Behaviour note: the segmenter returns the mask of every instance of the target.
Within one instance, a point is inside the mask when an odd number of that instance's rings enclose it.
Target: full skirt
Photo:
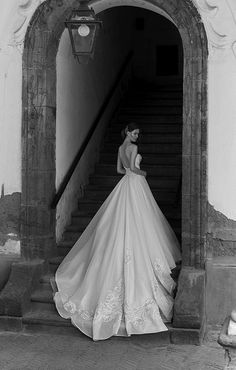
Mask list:
[[[57,310],[62,317],[71,319],[72,323],[85,334],[95,340],[105,339],[114,335],[127,336],[134,334],[140,334],[158,332],[167,330],[165,323],[172,319],[174,281],[171,277],[171,270],[181,258],[178,241],[174,233],[157,204],[144,177],[127,170],[126,174],[122,178],[100,208],[83,233],[56,271],[55,278],[57,289],[54,298]]]

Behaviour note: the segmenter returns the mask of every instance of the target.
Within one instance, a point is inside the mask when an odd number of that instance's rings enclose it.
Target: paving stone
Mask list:
[[[205,370],[222,369],[224,364],[224,352],[220,346],[215,341],[213,346],[212,341],[208,342],[201,346],[187,345],[155,344],[149,345],[142,342],[134,342],[127,338],[118,337],[102,341],[93,342],[91,339],[85,336],[73,337],[60,335],[9,333],[0,333],[0,369],[3,370],[111,370]]]

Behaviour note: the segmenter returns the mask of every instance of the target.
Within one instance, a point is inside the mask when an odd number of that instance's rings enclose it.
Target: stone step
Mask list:
[[[102,204],[102,202],[94,201],[96,202],[89,202],[88,199],[86,203],[85,201],[84,207],[81,207],[71,213],[72,220],[73,220],[77,218],[85,217],[89,218],[94,216],[96,211],[97,211]],[[175,205],[167,204],[165,204],[161,203],[163,204],[158,204],[158,205],[163,213],[168,214],[169,216],[173,214],[174,219],[178,215],[176,214],[180,215],[180,211],[181,211],[180,207],[175,207]],[[90,208],[89,206],[91,206],[91,210]]]
[[[105,200],[106,198],[111,192],[114,188],[114,185],[99,186],[91,184],[89,184],[85,187],[84,192],[84,196],[87,198],[99,200]],[[170,198],[171,199],[175,199],[177,189],[167,189],[159,187],[152,187],[151,190],[153,194],[155,199],[159,201],[163,201]]]
[[[63,234],[63,243],[65,242],[67,243],[68,241],[68,243],[72,241],[74,244],[76,241],[81,235],[84,230],[83,228],[83,230],[71,231],[65,230],[65,232]],[[66,248],[66,245],[63,246]]]
[[[84,227],[84,222],[83,220],[84,216],[80,214],[79,210],[77,214],[75,212],[72,216],[72,221],[70,225],[68,226],[67,230],[74,231],[81,230],[83,226],[84,230],[85,228],[87,226],[94,216],[95,215],[91,215],[89,220],[86,226],[85,225]],[[180,213],[178,209],[170,209],[169,211],[165,210],[166,211],[162,210],[162,211],[167,219],[178,220],[180,220]],[[89,219],[87,218],[86,218],[87,220]]]
[[[161,188],[177,190],[179,178],[177,176],[175,177],[160,177],[148,176],[147,180],[149,184],[150,187],[159,188],[157,189]],[[89,177],[89,182],[92,186],[93,185],[108,187],[112,186],[113,188],[121,180],[121,176],[119,175],[110,175],[94,174]]]
[[[181,107],[182,105],[182,97],[177,96],[175,97],[167,97],[169,96],[162,97],[160,94],[158,98],[148,97],[147,95],[146,97],[138,96],[134,98],[133,96],[126,98],[124,102],[126,107],[134,108],[135,107],[145,107],[150,108],[162,106],[163,107],[172,106],[177,107]]]
[[[71,243],[71,245],[66,247],[65,246],[64,248],[62,243],[59,243],[57,247],[58,249],[58,256],[62,256],[65,257],[70,251],[75,243],[75,242],[70,241]]]
[[[78,205],[78,209],[73,212],[72,213],[72,217],[76,217],[85,215],[89,215],[93,216],[98,210],[104,202],[96,200],[91,200],[87,198],[83,200],[85,201],[79,200]],[[166,202],[161,202],[157,204],[161,209],[164,212],[176,212],[176,211],[180,212],[180,208],[176,208],[176,204],[164,203]]]
[[[163,189],[152,189],[152,193],[158,204],[162,202],[162,203],[166,203],[173,204],[176,200],[176,191],[169,190]],[[92,200],[99,200],[103,201],[107,198],[110,193],[112,189],[101,189],[93,187],[90,184],[85,190],[85,197],[87,197]]]
[[[174,79],[174,77],[170,82],[169,78],[165,78],[167,79],[162,79],[162,81],[160,83],[156,84],[151,84],[139,81],[135,81],[132,87],[136,89],[134,90],[137,91],[137,89],[139,89],[138,91],[144,92],[146,91],[150,92],[163,91],[182,91],[183,87],[183,82],[181,78]]]
[[[40,283],[42,284],[46,284],[51,287],[50,280],[52,277],[53,279],[53,275],[49,273],[45,274],[40,277]]]
[[[160,124],[169,123],[173,123],[180,124],[182,121],[182,115],[180,114],[170,114],[168,115],[165,113],[157,115],[150,114],[150,115],[146,114],[136,113],[135,112],[131,113],[125,112],[127,113],[120,113],[117,117],[115,121],[116,122],[120,125],[122,123],[124,126],[124,122],[135,122],[139,124],[139,123],[143,125],[146,123],[147,124],[154,124],[162,123]]]
[[[75,242],[80,237],[82,233],[88,225],[91,220],[92,220],[93,216],[92,215],[90,219],[87,219],[87,225],[84,225],[83,221],[83,217],[72,217],[72,223],[68,226],[66,232],[64,233],[68,235],[62,240],[65,241],[65,240],[69,242],[70,240]],[[178,210],[175,212],[167,212],[166,214],[163,212],[168,221],[174,229],[179,227],[181,223],[181,217],[179,212]],[[65,249],[68,246],[64,245]]]
[[[139,127],[142,131],[142,136],[151,135],[151,134],[162,135],[169,134],[174,135],[181,134],[182,132],[182,122],[180,119],[179,121],[169,122],[171,123],[156,122],[152,123],[148,123],[144,121],[143,122],[139,122]],[[112,133],[117,134],[117,138],[125,125],[124,122],[119,122],[115,120],[112,125],[108,127],[108,134]]]
[[[63,257],[59,256],[55,256],[57,257],[53,257],[49,259],[49,263],[53,265],[57,265],[61,263],[63,259]]]
[[[75,235],[74,237],[69,236],[67,240],[63,239],[57,243],[57,246],[58,256],[66,256],[73,246],[78,239],[81,235],[81,231],[80,233],[78,233],[74,232],[76,233],[72,233],[72,235],[76,234]]]
[[[25,332],[36,333],[47,333],[63,335],[71,335],[79,337],[85,337],[85,335],[79,330],[73,326],[70,320],[63,319],[57,312],[54,313],[49,310],[48,311],[35,310],[24,314],[22,322]],[[201,341],[201,335],[200,330],[196,329],[174,328],[172,324],[167,323],[168,331],[142,335],[133,335],[127,338],[123,338],[123,340],[131,342],[137,345],[153,346],[158,344],[165,345],[170,343],[175,344],[194,344],[199,345]],[[120,338],[112,337],[108,339],[115,342]]]
[[[154,144],[158,145],[160,143],[169,143],[167,144],[174,143],[182,143],[182,135],[180,132],[176,133],[155,133],[146,133],[142,134],[142,131],[139,136],[138,143],[147,144]],[[121,137],[121,136],[120,132],[116,133],[115,133],[111,131],[109,135],[106,138],[106,142],[109,142],[114,144],[112,145],[118,144],[123,141]]]
[[[92,220],[92,215],[89,220],[88,222],[88,217],[86,224],[83,220],[83,217],[79,217],[73,218],[72,219],[73,224],[72,222],[68,227],[67,225],[67,231],[74,232],[80,231],[80,232],[85,230],[85,229],[88,225],[91,220]]]
[[[66,255],[63,255],[59,256],[53,257],[49,260],[49,264],[50,272],[51,274],[55,274],[56,271],[58,267],[63,260],[65,256]],[[47,302],[51,302],[50,298],[47,298],[50,300]],[[46,296],[46,293],[45,294]]]
[[[47,302],[39,301],[31,301],[31,304],[30,311],[37,311],[39,310],[43,312],[44,311],[50,311],[55,314],[57,314],[57,313],[54,302],[55,301],[51,300]]]
[[[179,155],[182,151],[182,147],[181,143],[158,143],[156,144],[152,143],[148,144],[144,144],[140,143],[138,146],[139,153],[141,153],[145,158],[146,154],[163,154],[167,153],[168,154]],[[101,151],[101,153],[108,153],[106,154],[114,153],[114,149],[117,151],[118,148],[114,148],[114,143],[107,142],[104,146]]]
[[[165,115],[169,116],[170,115],[181,115],[182,113],[182,106],[172,106],[160,105],[158,106],[129,106],[121,107],[118,112],[119,115],[133,115],[150,116],[161,115]]]
[[[179,178],[179,176],[166,176],[168,177],[160,176],[152,176],[148,174],[147,181],[150,187],[153,188],[161,188],[166,187],[166,189],[173,189],[173,190],[177,189]],[[94,174],[89,177],[89,182],[92,186],[93,185],[108,187],[113,186],[113,187],[122,179],[123,175],[116,174],[112,175],[100,174]]]
[[[180,154],[170,153],[172,154],[166,153],[160,153],[156,154],[146,153],[143,155],[141,152],[142,156],[142,160],[141,164],[142,168],[145,168],[145,166],[154,165],[181,165],[182,161],[182,155]],[[114,148],[113,152],[108,153],[104,152],[104,151],[100,153],[99,159],[99,163],[105,164],[112,164],[116,166],[118,148]]]
[[[143,115],[145,116],[138,114],[119,114],[112,122],[113,128],[116,124],[124,126],[124,122],[128,122],[132,121],[137,122],[141,126],[142,124],[142,128],[145,127],[147,128],[146,132],[147,130],[148,132],[148,126],[151,124],[157,124],[155,125],[162,124],[160,125],[169,124],[175,124],[177,125],[182,124],[183,119],[181,114],[177,115],[168,115],[164,114],[154,115]]]
[[[161,177],[159,176],[172,177],[179,177],[181,173],[181,168],[180,164],[178,165],[169,165],[162,164],[158,165],[149,165],[145,166],[145,172],[146,170],[148,174],[148,178],[150,176],[156,176]],[[101,174],[106,175],[115,175],[117,174],[116,169],[116,164],[111,164],[98,163],[95,167],[95,174],[97,175]]]
[[[31,296],[31,301],[34,302],[49,303],[53,303],[53,294],[51,286],[48,284],[40,284],[40,287],[33,292]]]
[[[92,219],[92,215],[82,215],[84,216],[76,217],[77,222],[76,223],[76,228],[75,225],[75,217],[72,216],[72,223],[68,226],[67,227],[67,231],[73,231],[71,232],[78,231],[83,231],[87,226],[91,220]]]
[[[39,326],[44,326],[47,332],[50,331],[50,327],[53,326],[58,328],[58,334],[63,332],[63,328],[67,328],[67,332],[69,328],[69,330],[68,334],[72,334],[73,330],[75,332],[74,333],[80,335],[76,332],[80,332],[75,328],[74,328],[70,321],[65,319],[60,316],[56,310],[56,309],[53,311],[49,309],[42,310],[38,309],[36,309],[23,315],[23,323],[27,330],[31,326],[32,331],[36,331],[41,327]]]
[[[98,209],[95,207],[100,207],[105,199],[93,198],[88,197],[84,197],[84,198],[79,199],[78,204],[78,209],[81,210],[88,210],[88,212],[94,211],[94,209]],[[158,205],[161,207],[164,206],[173,206],[174,208],[176,207],[176,203],[172,201],[172,203],[170,198],[163,198],[158,201]],[[91,210],[90,208],[91,206]]]
[[[58,255],[59,256],[65,257],[69,252],[74,245],[75,243],[78,239],[78,238],[74,240],[72,239],[68,239],[67,242],[68,242],[65,247],[65,245],[63,239],[62,241],[58,243],[57,247]]]
[[[137,87],[139,88],[133,89],[131,88],[126,96],[127,98],[130,96],[134,97],[132,98],[141,97],[147,97],[162,98],[166,97],[169,98],[174,96],[177,97],[182,97],[183,95],[182,86],[179,86],[178,88],[170,86],[167,88],[162,88],[160,87],[157,89],[150,90],[149,88],[143,88]]]

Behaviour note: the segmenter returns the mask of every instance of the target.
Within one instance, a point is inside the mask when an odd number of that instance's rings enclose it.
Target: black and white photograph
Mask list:
[[[236,370],[236,0],[0,0],[0,309],[0,370]]]

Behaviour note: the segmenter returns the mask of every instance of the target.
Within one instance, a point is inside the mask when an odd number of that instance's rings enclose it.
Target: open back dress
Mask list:
[[[53,297],[59,314],[64,318],[70,319],[74,326],[94,340],[103,340],[115,335],[122,336],[128,336],[135,334],[153,333],[168,330],[165,323],[171,321],[173,308],[173,291],[175,287],[175,283],[170,274],[172,269],[176,267],[176,263],[181,257],[178,241],[172,229],[155,201],[145,177],[137,174],[126,168],[126,172],[102,205],[76,243],[57,269],[55,276],[57,291]],[[135,162],[136,167],[140,168],[141,155],[137,154]]]

